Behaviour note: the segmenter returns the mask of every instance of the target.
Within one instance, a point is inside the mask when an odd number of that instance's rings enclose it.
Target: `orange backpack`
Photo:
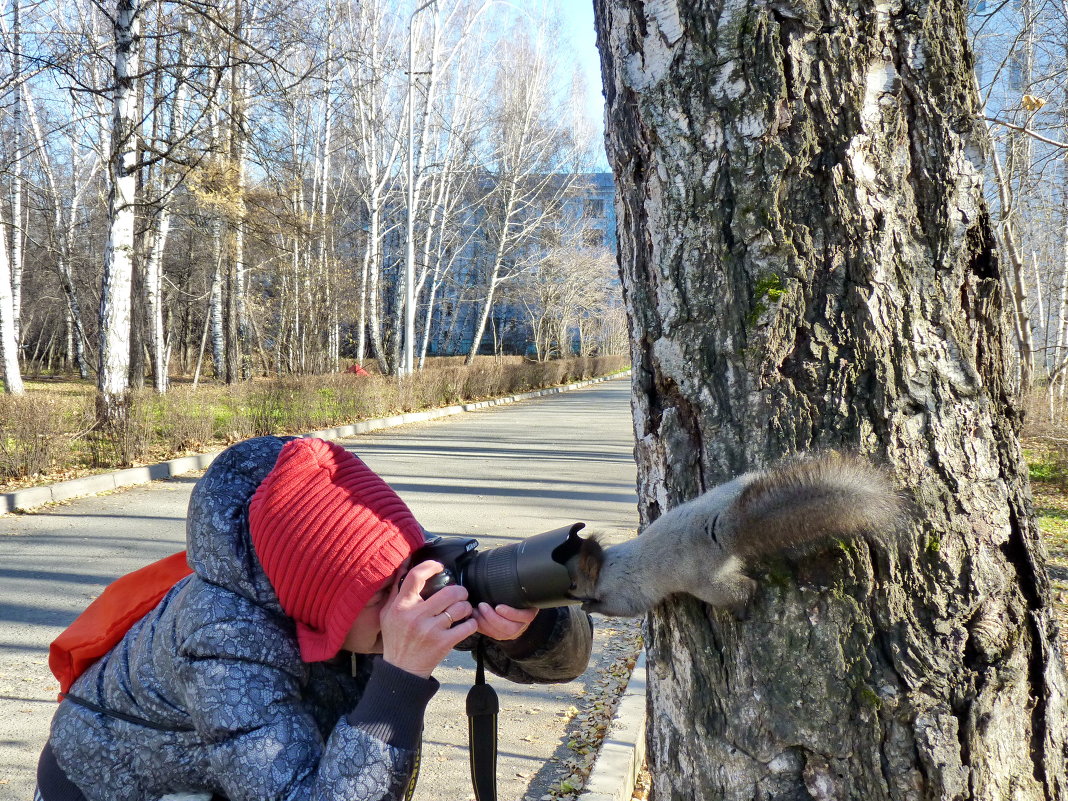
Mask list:
[[[184,550],[121,577],[112,583],[51,643],[49,651],[49,667],[60,683],[60,701],[79,676],[94,662],[114,647],[135,623],[151,611],[177,582],[193,572],[187,562]]]

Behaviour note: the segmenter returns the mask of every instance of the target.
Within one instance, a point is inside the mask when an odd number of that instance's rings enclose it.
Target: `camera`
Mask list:
[[[422,592],[424,599],[447,586],[457,584],[466,588],[472,605],[485,601],[491,605],[504,604],[517,608],[546,608],[577,604],[581,602],[568,596],[573,583],[567,564],[578,554],[583,539],[577,534],[586,524],[576,523],[531,537],[519,542],[481,551],[475,538],[434,536],[412,554],[411,565],[430,560],[440,562],[446,569],[429,579]]]

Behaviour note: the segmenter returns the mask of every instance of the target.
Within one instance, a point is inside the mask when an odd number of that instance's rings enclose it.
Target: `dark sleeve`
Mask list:
[[[355,709],[346,716],[350,725],[360,728],[390,745],[411,750],[419,748],[426,706],[439,687],[438,682],[432,678],[426,679],[416,676],[376,657],[374,669],[365,690]]]
[[[557,683],[571,681],[585,671],[591,655],[593,626],[591,618],[577,606],[565,606],[541,610],[521,637],[511,641],[500,641],[484,638],[486,667],[494,673],[517,683]],[[478,635],[462,642],[459,647],[463,650],[474,649]]]

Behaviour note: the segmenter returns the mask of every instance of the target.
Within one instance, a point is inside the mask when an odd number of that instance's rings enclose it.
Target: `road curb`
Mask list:
[[[639,654],[627,686],[620,700],[594,766],[586,783],[584,792],[579,796],[578,801],[630,801],[633,795],[637,777],[645,757],[646,691],[646,658],[644,648]]]
[[[206,468],[223,449],[182,457],[151,465],[131,468],[0,494],[0,514],[30,510],[51,503],[175,477],[192,471]],[[300,436],[328,439],[339,439],[373,431],[418,422],[423,422],[443,417],[579,389],[587,386],[631,375],[629,370],[621,373],[489,400],[468,403],[362,421],[349,425],[309,432]]]

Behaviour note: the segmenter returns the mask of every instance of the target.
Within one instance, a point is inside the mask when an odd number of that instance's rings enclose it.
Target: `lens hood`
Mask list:
[[[518,608],[547,608],[580,603],[568,596],[572,581],[566,564],[579,552],[583,540],[577,533],[586,526],[583,522],[569,525],[510,544],[479,553],[464,566],[461,583],[468,588],[473,604],[484,600],[492,605],[503,603]]]

